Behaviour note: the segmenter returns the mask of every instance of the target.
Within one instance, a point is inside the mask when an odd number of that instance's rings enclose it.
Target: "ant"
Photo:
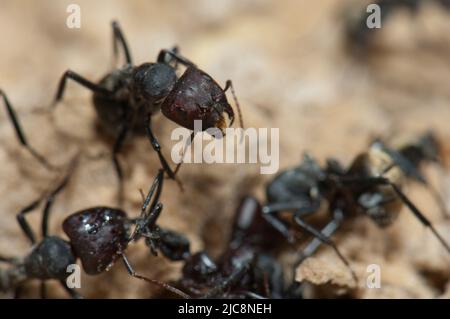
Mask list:
[[[279,221],[277,228],[289,241],[293,241],[293,236],[291,231],[278,214],[283,211],[292,211],[294,224],[314,238],[312,242],[305,247],[296,266],[316,251],[321,243],[332,247],[339,257],[350,270],[356,283],[357,279],[347,260],[341,253],[330,237],[342,224],[345,219],[358,214],[368,215],[379,227],[385,227],[393,223],[403,205],[426,227],[430,229],[446,250],[450,252],[449,245],[437,231],[432,224],[402,191],[401,186],[407,179],[418,180],[428,186],[428,183],[421,174],[419,169],[422,163],[433,162],[438,158],[439,151],[437,141],[431,133],[427,133],[414,143],[408,144],[396,150],[391,149],[383,145],[381,141],[375,141],[367,152],[358,155],[348,168],[344,168],[336,159],[328,159],[325,166],[321,167],[316,160],[305,154],[303,161],[300,165],[282,172],[269,183],[266,188],[266,194],[268,202],[263,208],[263,213],[278,217]],[[327,203],[332,218],[321,231],[317,229],[305,221],[304,217],[319,212],[323,202]]]
[[[283,237],[269,225],[263,216],[260,203],[253,197],[248,196],[243,198],[235,214],[231,235],[226,248],[216,262],[204,251],[191,254],[187,253],[184,259],[184,265],[182,271],[182,278],[177,281],[175,285],[189,292],[192,296],[202,298],[280,298],[284,296],[284,279],[283,268],[270,251]]]
[[[161,169],[149,192],[146,203],[143,207],[141,217],[133,220],[127,218],[125,211],[108,207],[95,207],[84,209],[69,216],[63,221],[63,229],[70,241],[64,240],[60,237],[48,235],[48,222],[51,208],[56,196],[64,189],[68,182],[70,173],[47,197],[41,224],[43,239],[38,243],[35,235],[24,216],[33,210],[41,203],[42,198],[35,201],[22,210],[17,216],[18,221],[21,228],[33,245],[32,251],[25,258],[12,258],[0,256],[0,261],[14,266],[0,273],[0,291],[16,289],[16,297],[25,281],[32,279],[41,279],[41,297],[46,298],[46,288],[45,281],[51,279],[59,280],[64,289],[74,298],[82,297],[74,290],[67,287],[66,280],[68,276],[67,267],[75,263],[78,258],[80,259],[84,270],[89,275],[99,274],[110,269],[117,259],[122,259],[128,272],[132,276],[163,288],[183,298],[190,297],[181,291],[165,283],[145,277],[136,273],[125,254],[125,250],[130,242],[144,236],[153,249],[159,248],[164,255],[174,259],[179,258],[176,251],[172,249],[173,243],[183,237],[171,231],[161,230],[156,224],[156,220],[162,209],[162,204],[158,202],[161,187],[157,187],[163,176],[163,172]],[[132,224],[137,225],[132,235],[128,235]],[[156,188],[156,195],[153,202],[149,202]],[[151,210],[147,213],[146,209],[149,203]]]
[[[12,122],[17,138],[22,146],[26,148],[31,155],[42,165],[47,169],[52,170],[54,169],[54,166],[47,161],[45,157],[38,152],[29,144],[18,118],[16,113],[5,92],[0,88],[0,96],[3,100],[8,114],[9,120]]]
[[[151,119],[160,109],[164,116],[181,126],[193,130],[195,120],[202,120],[202,130],[210,128],[218,128],[222,130],[227,127],[224,117],[225,112],[232,126],[234,119],[234,112],[226,97],[226,90],[231,90],[239,115],[241,127],[243,126],[239,103],[236,98],[231,80],[227,81],[224,89],[210,76],[184,57],[179,54],[176,47],[170,50],[164,49],[159,52],[156,63],[144,63],[137,66],[133,64],[131,54],[125,37],[117,21],[112,21],[114,62],[117,60],[119,43],[122,47],[125,57],[125,63],[122,67],[115,69],[108,73],[97,83],[91,82],[75,72],[67,70],[60,80],[53,106],[63,98],[67,80],[72,80],[93,92],[93,103],[100,123],[108,134],[115,138],[112,154],[113,163],[119,180],[119,203],[122,197],[123,172],[117,156],[130,132],[139,135],[146,133],[152,147],[157,153],[162,166],[168,177],[174,180],[181,163],[177,165],[176,169],[172,170],[162,153],[160,145],[152,130]],[[187,68],[180,78],[176,73],[179,63]],[[194,139],[195,131],[190,141]],[[181,183],[177,181],[180,187]]]
[[[367,20],[370,13],[366,12],[365,8],[361,12],[347,19],[345,29],[347,41],[350,47],[354,49],[358,53],[368,53],[374,34],[380,29],[374,28],[369,28],[367,25]],[[426,1],[420,0],[378,0],[373,3],[380,7],[380,19],[382,23],[397,10],[403,8],[408,10],[412,14],[417,14],[421,5]],[[446,0],[433,0],[445,9],[450,10],[450,1]]]

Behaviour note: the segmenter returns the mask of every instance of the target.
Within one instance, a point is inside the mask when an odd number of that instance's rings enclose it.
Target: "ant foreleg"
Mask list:
[[[118,202],[120,207],[123,203],[124,199],[124,182],[123,171],[120,163],[118,158],[118,154],[125,141],[127,134],[129,130],[129,126],[127,124],[123,124],[118,135],[113,147],[112,155],[112,159],[114,167],[118,180],[119,184],[118,193]]]
[[[153,198],[152,202],[150,206],[150,211],[154,211],[153,210],[158,202],[162,191],[163,185],[163,178],[164,170],[160,169],[152,184],[146,197],[144,198],[140,216],[143,217],[152,198],[153,196]],[[154,198],[153,195],[155,192],[156,191]]]
[[[161,151],[161,147],[158,141],[152,131],[151,126],[151,116],[149,113],[146,124],[146,128],[147,136],[153,149],[157,152],[161,164],[165,172],[166,172],[170,179],[172,179],[176,181],[181,189],[183,190],[183,188],[181,182],[176,178],[175,173],[170,167],[167,162]]]

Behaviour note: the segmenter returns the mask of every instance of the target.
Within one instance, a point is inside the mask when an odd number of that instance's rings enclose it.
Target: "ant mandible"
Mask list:
[[[132,276],[163,288],[183,298],[190,298],[184,292],[163,282],[145,277],[136,273],[125,254],[125,250],[131,241],[144,237],[154,253],[157,248],[167,257],[172,260],[180,259],[180,250],[187,249],[183,245],[183,236],[172,231],[160,229],[155,223],[162,209],[162,204],[158,202],[164,172],[160,170],[147,196],[148,201],[143,205],[141,217],[134,219],[129,219],[123,210],[103,206],[84,209],[69,216],[63,221],[63,229],[70,241],[66,241],[59,237],[48,235],[48,221],[54,199],[67,185],[71,171],[64,179],[47,197],[41,224],[43,237],[38,243],[35,235],[24,216],[34,210],[43,199],[38,199],[19,212],[17,218],[20,226],[33,245],[32,251],[24,258],[13,258],[0,256],[0,261],[14,266],[0,272],[0,291],[16,290],[16,296],[25,282],[31,279],[41,279],[41,297],[46,298],[46,280],[53,279],[59,280],[64,289],[74,298],[82,297],[74,290],[67,287],[66,280],[68,276],[67,267],[75,263],[78,257],[81,261],[83,268],[88,275],[96,275],[109,270],[117,259],[122,259],[128,272]],[[128,235],[132,224],[136,224],[133,236]],[[149,203],[155,191],[157,195]],[[146,212],[149,204],[151,210]]]
[[[399,213],[403,205],[425,226],[430,229],[446,250],[450,252],[449,245],[424,215],[401,190],[401,185],[408,179],[418,180],[427,185],[426,181],[419,170],[422,163],[435,161],[439,153],[438,145],[435,138],[429,134],[425,134],[416,142],[394,150],[382,145],[380,141],[374,142],[368,151],[357,156],[347,170],[337,161],[329,158],[325,167],[321,167],[316,160],[306,155],[301,165],[282,172],[267,185],[266,194],[268,202],[263,208],[263,213],[276,217],[280,211],[293,211],[293,222],[307,233],[315,238],[303,251],[297,265],[316,251],[321,244],[325,244],[333,248],[341,260],[349,267],[355,280],[356,276],[349,264],[330,237],[341,225],[343,221],[357,213],[362,213],[370,217],[378,226],[383,227],[392,224]],[[322,201],[326,201],[332,218],[322,230],[317,229],[305,221],[304,217],[319,211]],[[293,242],[293,236],[291,231],[281,218],[277,218],[276,228],[287,238]]]
[[[53,105],[62,99],[68,78],[72,80],[93,92],[93,102],[99,120],[106,132],[115,137],[112,154],[114,166],[119,180],[119,202],[122,197],[123,172],[117,156],[129,133],[142,134],[146,133],[152,147],[157,153],[163,169],[169,177],[174,180],[181,163],[177,165],[176,169],[172,170],[161,151],[161,147],[152,130],[151,118],[160,110],[165,117],[186,128],[193,129],[195,120],[202,120],[202,129],[215,128],[223,129],[227,126],[223,113],[227,113],[231,126],[234,120],[234,112],[226,97],[226,91],[230,88],[238,111],[241,126],[243,126],[239,104],[235,95],[231,80],[227,81],[224,89],[210,76],[184,57],[179,54],[177,48],[170,50],[164,49],[160,51],[156,63],[144,63],[137,66],[133,64],[131,54],[124,36],[117,21],[112,21],[114,60],[118,55],[118,43],[122,48],[127,62],[121,67],[106,74],[97,84],[68,69],[61,78]],[[176,73],[179,63],[187,68],[180,78]]]

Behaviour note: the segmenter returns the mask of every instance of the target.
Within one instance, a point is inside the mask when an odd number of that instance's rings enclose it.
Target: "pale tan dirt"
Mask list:
[[[109,156],[111,142],[99,135],[95,128],[95,116],[89,93],[76,85],[70,84],[64,101],[52,116],[45,112],[53,98],[60,75],[69,68],[91,79],[98,79],[110,68],[112,55],[110,22],[114,18],[120,20],[136,62],[154,61],[159,50],[178,43],[182,52],[222,84],[230,77],[233,81],[241,103],[246,127],[280,127],[280,168],[296,165],[305,150],[321,160],[331,155],[348,164],[358,152],[363,151],[373,136],[413,135],[433,128],[446,145],[450,137],[450,16],[435,7],[424,8],[416,20],[401,12],[383,26],[378,38],[378,49],[368,63],[357,63],[343,50],[342,13],[350,1],[205,1],[133,1],[78,1],[82,11],[82,27],[78,30],[65,28],[66,6],[73,1],[41,1],[0,1],[0,85],[16,108],[31,143],[54,163],[65,164],[79,150],[84,151],[81,163],[67,190],[56,201],[51,222],[51,232],[62,235],[61,222],[69,213],[94,205],[116,205],[116,180]],[[450,258],[430,233],[405,211],[392,227],[382,231],[364,217],[351,221],[335,240],[359,276],[359,289],[348,289],[352,279],[331,250],[324,248],[297,271],[297,278],[314,283],[307,292],[310,297],[342,296],[361,298],[419,298],[450,297]],[[184,165],[180,174],[186,190],[183,194],[172,181],[167,181],[162,198],[165,207],[160,224],[185,233],[192,241],[193,251],[206,248],[214,255],[218,254],[229,231],[229,223],[238,198],[247,193],[257,194],[263,201],[264,183],[272,176],[260,176],[258,165]],[[0,114],[0,218],[0,253],[7,255],[23,255],[30,249],[15,220],[18,210],[52,186],[58,176],[43,169],[18,144],[3,108]],[[147,190],[159,166],[158,158],[144,138],[138,138],[125,148],[121,156],[126,175],[126,209],[130,215],[137,215],[141,201],[139,189]],[[128,276],[120,263],[106,273],[95,277],[83,276],[81,293],[88,298],[131,298],[152,296],[152,288]],[[162,280],[177,279],[181,265],[150,256],[143,243],[129,248],[129,258],[140,273]],[[450,223],[443,221],[434,202],[420,186],[412,185],[406,191],[446,238],[450,242]],[[158,114],[154,128],[168,157],[171,144],[169,136],[175,124]],[[448,199],[450,188],[448,172],[429,167],[426,174]],[[367,264],[380,264],[382,273],[381,289],[364,289]],[[50,297],[66,297],[57,284],[51,284]],[[28,285],[27,297],[38,297],[37,286]],[[28,219],[38,231],[39,213]]]

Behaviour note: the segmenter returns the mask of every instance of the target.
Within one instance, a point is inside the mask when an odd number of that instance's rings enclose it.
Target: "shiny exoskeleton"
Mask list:
[[[215,128],[224,129],[227,125],[223,115],[228,114],[231,126],[234,119],[234,112],[227,100],[226,92],[230,87],[238,107],[231,81],[227,81],[224,89],[206,73],[199,69],[190,61],[179,54],[177,49],[167,50],[161,50],[155,63],[144,63],[137,66],[133,65],[131,55],[123,34],[117,22],[112,22],[115,57],[117,54],[117,44],[121,43],[127,62],[120,68],[114,70],[103,77],[98,84],[92,82],[70,70],[66,71],[60,81],[55,99],[55,103],[62,99],[67,80],[70,79],[87,88],[93,92],[93,101],[99,120],[106,132],[113,136],[116,140],[113,149],[113,160],[118,177],[122,182],[122,170],[117,158],[117,154],[120,150],[128,133],[135,133],[142,134],[146,132],[153,149],[157,152],[163,168],[170,178],[174,179],[179,167],[175,170],[171,169],[161,152],[161,147],[152,131],[151,124],[151,117],[161,110],[165,117],[186,128],[193,129],[195,120],[202,121],[202,129]],[[176,72],[179,64],[183,64],[187,68],[179,79]]]
[[[13,107],[6,94],[1,88],[0,90],[0,96],[3,100],[4,104],[6,108],[9,119],[13,125],[17,138],[22,146],[26,148],[31,155],[41,164],[48,169],[54,169],[54,166],[48,162],[46,158],[34,149],[30,144],[27,139],[23,129],[19,121],[19,119]]]
[[[47,235],[47,226],[50,209],[55,197],[64,187],[67,183],[68,177],[48,196],[44,211],[42,223],[44,238],[40,243],[36,243],[35,237],[30,227],[24,219],[24,214],[30,212],[39,204],[40,200],[34,202],[18,214],[19,223],[34,246],[32,252],[23,259],[0,257],[0,261],[9,263],[15,266],[0,273],[0,290],[9,290],[18,288],[29,279],[42,279],[42,296],[45,297],[45,287],[44,280],[51,279],[58,279],[64,288],[74,297],[80,297],[75,291],[67,286],[65,280],[69,274],[68,267],[80,259],[85,272],[90,275],[96,275],[108,270],[116,260],[121,259],[130,275],[137,278],[159,286],[183,298],[189,298],[183,292],[165,283],[139,275],[133,269],[125,254],[129,243],[144,236],[154,255],[158,249],[168,258],[172,260],[178,260],[184,257],[180,250],[187,241],[183,236],[172,231],[160,228],[156,223],[162,209],[162,205],[159,201],[164,173],[160,170],[147,196],[143,206],[141,216],[133,220],[128,218],[126,213],[122,210],[108,207],[95,207],[84,209],[69,216],[63,221],[63,229],[70,241],[66,241],[58,237]],[[130,232],[133,225],[137,225],[131,235]]]
[[[181,277],[175,285],[188,292],[192,297],[203,298],[282,298],[285,293],[283,268],[276,258],[274,248],[282,241],[282,237],[266,220],[262,214],[261,205],[254,197],[245,197],[241,202],[236,212],[231,235],[225,250],[218,259],[214,260],[204,251],[186,255]]]
[[[423,163],[436,161],[440,152],[436,138],[428,132],[415,142],[396,149],[390,148],[380,141],[374,142],[368,151],[357,156],[348,168],[344,168],[340,163],[330,158],[324,167],[320,166],[316,160],[306,155],[299,166],[283,171],[268,184],[266,190],[268,203],[263,207],[263,213],[277,217],[279,212],[286,211],[292,212],[293,223],[302,230],[315,238],[303,251],[300,262],[315,252],[322,242],[334,249],[344,263],[349,266],[347,261],[340,252],[330,237],[339,227],[346,218],[360,214],[368,215],[379,227],[389,226],[395,220],[403,204],[424,225],[430,229],[445,248],[449,252],[449,245],[428,220],[403,192],[401,188],[406,180],[415,180],[429,186],[420,169]],[[304,220],[305,216],[319,212],[322,206],[326,206],[331,216],[331,220],[322,230],[318,230]],[[287,222],[279,218],[278,230],[289,240],[293,240],[292,231]]]
[[[379,29],[377,28],[369,28],[367,25],[367,19],[373,12],[367,12],[366,6],[364,6],[358,11],[350,12],[346,14],[347,17],[345,27],[345,33],[347,44],[352,51],[363,56],[368,53],[373,41],[374,36]],[[421,5],[431,0],[377,0],[370,2],[379,6],[380,10],[380,18],[382,25],[385,23],[387,18],[392,15],[393,12],[400,9],[407,9],[411,14],[416,14],[420,8]],[[450,9],[450,1],[446,0],[432,0],[431,1],[439,4],[444,8],[448,10]]]

